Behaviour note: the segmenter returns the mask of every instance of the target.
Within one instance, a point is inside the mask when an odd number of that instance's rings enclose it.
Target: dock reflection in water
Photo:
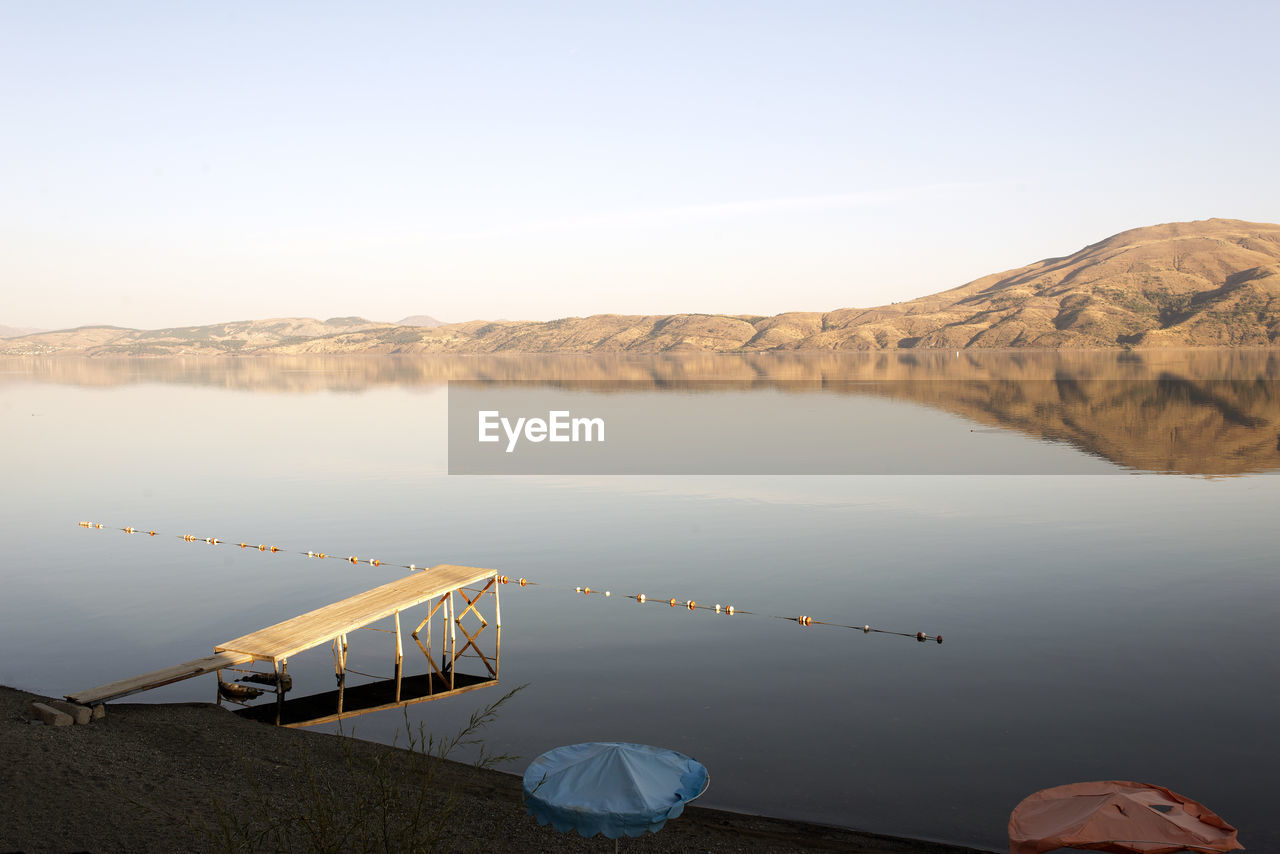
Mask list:
[[[370,713],[406,707],[429,701],[450,697],[498,684],[497,676],[450,671],[448,679],[435,672],[380,680],[294,698],[286,697],[281,705],[279,724],[288,727],[301,727],[322,724]],[[241,716],[265,723],[276,723],[277,708],[275,702],[265,702],[236,710]],[[498,655],[496,651],[493,660],[496,665]]]

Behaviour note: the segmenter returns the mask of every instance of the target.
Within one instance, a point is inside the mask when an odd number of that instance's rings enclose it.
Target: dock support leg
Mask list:
[[[394,617],[396,641],[395,654],[395,701],[399,704],[401,697],[401,686],[403,659],[403,651],[400,618],[399,611],[395,611]]]
[[[282,662],[276,659],[274,666],[276,681],[275,687],[277,696],[276,701],[276,711],[275,722],[278,727],[281,724],[284,695],[283,688],[283,677]]]
[[[344,703],[345,681],[345,675],[347,667],[347,653],[348,649],[347,636],[344,634],[339,636],[337,640],[338,648],[338,659],[340,670],[338,689],[338,714],[342,714]]]
[[[447,615],[449,634],[449,653],[450,657],[449,676],[449,687],[452,691],[455,687],[454,674],[456,665],[457,649],[455,625],[456,626],[453,592],[451,589],[448,593],[448,615]]]
[[[431,608],[426,619],[423,622],[427,629],[426,642],[424,651],[430,668],[434,668],[434,661],[432,657],[431,646],[431,642],[433,630],[430,624],[435,608]],[[431,671],[427,670],[429,693],[434,693],[435,680],[431,675]],[[415,631],[415,638],[418,636]]]

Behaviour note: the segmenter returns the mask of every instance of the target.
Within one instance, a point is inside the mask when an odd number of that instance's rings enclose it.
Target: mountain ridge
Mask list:
[[[0,325],[0,339],[20,337],[47,331],[43,329],[35,327],[20,327]]]
[[[706,314],[644,315],[604,314],[547,321],[472,321],[431,326],[377,323],[360,318],[283,318],[108,334],[105,327],[84,327],[6,340],[0,349],[3,355],[135,355],[499,353],[503,352],[558,353],[805,350],[1004,349],[1082,349],[1275,346],[1280,340],[1280,225],[1222,218],[1128,229],[1071,253],[985,276],[944,291],[889,305],[818,312],[790,312],[771,316]]]

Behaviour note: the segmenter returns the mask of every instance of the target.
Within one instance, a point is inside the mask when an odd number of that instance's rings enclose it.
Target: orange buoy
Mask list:
[[[276,552],[280,551],[280,548],[275,546],[271,546],[270,549],[271,552]]]
[[[735,612],[734,606],[728,605],[726,608],[726,613],[730,615],[734,614]]]
[[[696,602],[690,599],[686,604],[688,609],[691,611],[696,609]]]
[[[376,559],[372,559],[368,562],[373,566],[380,566],[381,564],[380,560]]]
[[[359,563],[359,559],[355,556],[352,556],[348,558],[348,560],[352,565]]]
[[[263,544],[259,544],[258,549],[261,552],[265,552],[267,548],[267,546]]]
[[[508,576],[504,575],[500,575],[496,577],[497,582],[506,585],[509,581]]]
[[[134,533],[135,529],[131,527],[127,527],[121,530],[125,531],[123,532],[130,533]]]
[[[521,587],[525,587],[528,583],[527,579],[523,578],[518,579],[518,583]]]
[[[643,604],[646,600],[645,594],[641,593],[636,596],[637,602]]]
[[[668,604],[672,607],[676,607],[677,601],[673,598],[672,598],[668,600]]]
[[[812,621],[810,617],[802,615],[800,617],[796,618],[799,625],[804,626],[811,625]]]
[[[153,537],[157,535],[157,532],[154,530],[152,530],[148,532],[149,535]]]

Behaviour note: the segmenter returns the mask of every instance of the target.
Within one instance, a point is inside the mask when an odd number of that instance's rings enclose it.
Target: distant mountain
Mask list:
[[[177,355],[220,355],[261,352],[274,347],[323,340],[331,336],[374,328],[390,328],[386,325],[356,317],[340,317],[322,321],[310,318],[283,318],[147,330],[139,330],[108,326],[91,326],[42,333],[0,343],[0,355],[166,356]]]
[[[1169,224],[1127,231],[1068,255],[992,275],[944,292],[889,306],[770,316],[682,314],[659,316],[599,315],[546,322],[480,321],[444,325],[427,330],[369,330],[277,349],[292,353],[381,352],[620,352],[804,350],[874,350],[928,348],[1085,348],[1219,346],[1269,346],[1277,343],[1280,330],[1280,225],[1216,219],[1198,222]]]
[[[393,325],[397,326],[426,327],[437,327],[443,325],[443,322],[426,315],[412,315],[401,319]]]
[[[1213,219],[1129,230],[1070,254],[989,276],[937,294],[887,306],[767,316],[686,314],[655,316],[599,315],[550,321],[477,321],[429,326],[375,323],[359,318],[335,318],[328,321],[294,318],[148,331],[93,327],[40,334],[0,344],[0,355],[56,354],[91,355],[434,353],[543,352],[547,353],[709,351],[1025,348],[1061,349],[1272,346],[1280,343],[1280,225]]]
[[[20,337],[45,331],[41,329],[32,327],[16,327],[0,325],[0,339]]]

